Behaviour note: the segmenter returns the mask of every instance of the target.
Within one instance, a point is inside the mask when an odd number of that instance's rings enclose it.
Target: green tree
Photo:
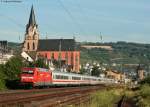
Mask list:
[[[94,66],[92,69],[91,74],[93,76],[99,76],[100,75],[100,71],[98,66]]]
[[[0,64],[0,90],[6,88],[5,85],[5,76],[3,70],[4,72],[4,65],[2,64]]]
[[[19,79],[19,74],[21,73],[21,69],[23,66],[24,65],[21,58],[22,57],[16,56],[14,57],[13,57],[4,65],[3,70],[4,74],[6,75],[6,79],[11,80]]]
[[[82,67],[80,70],[80,74],[86,74],[87,72],[87,70]]]
[[[150,86],[150,76],[146,77],[143,81],[142,79],[141,84],[149,84]]]
[[[39,58],[39,59],[35,61],[33,65],[36,67],[44,68],[48,68],[48,64],[47,66],[46,63],[45,63],[43,58]]]

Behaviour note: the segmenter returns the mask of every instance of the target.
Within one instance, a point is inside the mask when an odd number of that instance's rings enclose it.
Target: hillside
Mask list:
[[[89,49],[81,47],[80,48],[81,52],[81,62],[83,63],[88,62],[92,62],[94,61],[104,63],[112,63],[112,62],[128,64],[137,64],[141,63],[142,64],[146,64],[150,62],[150,44],[144,44],[132,43],[124,42],[108,43],[90,43],[86,42],[84,43],[80,43],[80,46],[81,46],[84,45],[102,46],[111,46],[112,48],[112,50],[110,50],[99,48],[95,48]]]
[[[17,54],[21,52],[21,44],[20,43],[8,42],[8,48],[13,50],[14,54]]]

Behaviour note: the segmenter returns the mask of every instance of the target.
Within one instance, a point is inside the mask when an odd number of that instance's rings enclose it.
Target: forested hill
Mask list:
[[[104,63],[119,62],[130,64],[146,64],[150,63],[150,44],[146,44],[132,43],[125,42],[107,43],[96,43],[86,42],[82,42],[81,44],[80,42],[81,57],[81,62],[83,63],[91,61],[96,61]],[[112,48],[112,50],[110,50],[99,48],[95,48],[89,49],[81,47],[82,45],[103,46],[111,46]]]
[[[8,49],[9,49],[13,50],[14,54],[19,54],[21,52],[22,44],[20,43],[8,42]]]

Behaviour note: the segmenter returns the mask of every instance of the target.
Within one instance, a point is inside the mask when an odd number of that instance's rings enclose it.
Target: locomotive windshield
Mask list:
[[[22,73],[25,74],[33,74],[33,71],[31,70],[23,70]]]

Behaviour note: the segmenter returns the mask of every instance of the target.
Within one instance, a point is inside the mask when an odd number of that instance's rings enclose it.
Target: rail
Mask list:
[[[19,106],[17,105],[24,107],[31,105],[36,105],[34,104],[42,105],[42,107],[56,107],[56,105],[63,105],[74,104],[78,104],[82,102],[88,101],[90,93],[101,89],[105,87],[103,86],[87,86],[85,87],[75,87],[67,88],[49,89],[49,92],[48,89],[44,90],[29,91],[29,90],[22,93],[21,92],[15,93],[17,94],[13,93],[0,94],[0,106],[6,107],[10,106],[8,107],[15,106]]]

